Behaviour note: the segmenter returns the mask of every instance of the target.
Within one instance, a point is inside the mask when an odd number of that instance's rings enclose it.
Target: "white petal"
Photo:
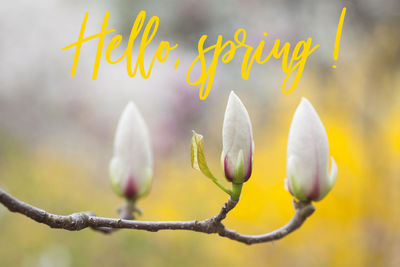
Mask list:
[[[230,94],[225,114],[223,126],[223,147],[222,158],[228,160],[228,165],[234,167],[240,151],[241,149],[243,152],[245,174],[248,171],[252,163],[254,152],[254,145],[251,122],[247,110],[243,104],[233,91]],[[231,173],[235,173],[233,169]]]
[[[323,125],[317,113],[311,104],[307,99],[303,98],[296,111],[293,118],[289,133],[287,152],[288,161],[290,157],[296,157],[296,178],[305,195],[311,194],[313,190],[317,179],[318,186],[320,191],[328,185],[328,171],[329,149],[327,136]]]
[[[152,175],[153,163],[152,150],[151,152],[150,140],[147,127],[140,113],[134,104],[131,101],[124,110],[120,118],[116,132],[114,144],[114,155],[110,165],[110,172],[112,172],[113,179],[122,187],[125,185],[128,178],[133,177],[136,186],[139,192],[139,194],[146,190]]]
[[[338,171],[337,165],[333,157],[331,157],[331,170],[329,178],[329,180],[330,190],[335,184],[337,179]]]
[[[296,171],[295,166],[295,161],[294,156],[290,156],[287,160],[286,173],[287,173],[285,181],[285,187],[287,187],[287,190],[293,195],[294,195],[292,185],[292,181],[291,181],[295,176]]]
[[[333,157],[331,157],[331,170],[326,187],[321,189],[321,193],[317,200],[318,201],[324,198],[331,190],[335,184],[336,182],[338,171],[338,169],[335,161]]]
[[[284,186],[285,190],[290,192],[288,179],[286,178],[284,178]]]

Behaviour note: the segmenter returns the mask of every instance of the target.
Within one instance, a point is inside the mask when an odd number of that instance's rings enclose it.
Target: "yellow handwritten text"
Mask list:
[[[161,63],[166,60],[171,50],[175,49],[179,45],[170,46],[169,42],[165,41],[161,41],[150,63],[150,65],[146,72],[144,59],[145,55],[145,50],[156,34],[159,24],[159,18],[156,16],[151,17],[144,29],[140,43],[139,50],[134,70],[132,67],[132,56],[134,43],[140,32],[143,27],[146,15],[146,11],[141,11],[136,18],[133,25],[128,42],[128,44],[123,54],[118,59],[114,60],[111,59],[111,52],[119,46],[122,40],[122,35],[117,35],[112,38],[106,49],[105,57],[107,62],[111,64],[115,64],[126,58],[127,73],[130,77],[134,77],[139,69],[141,76],[146,79],[150,76],[152,70],[156,59]],[[104,17],[102,26],[100,32],[98,33],[84,38],[84,35],[88,17],[88,12],[86,12],[84,17],[79,35],[77,41],[61,49],[66,50],[75,46],[75,52],[71,74],[71,78],[75,76],[76,70],[78,63],[81,48],[83,43],[98,38],[98,43],[93,71],[91,79],[96,80],[100,65],[105,36],[107,34],[115,31],[115,29],[107,29],[107,27],[109,16],[109,12],[106,12]]]
[[[265,44],[265,41],[261,41],[255,49],[251,46],[245,43],[246,39],[246,31],[243,29],[238,29],[234,36],[234,41],[230,40],[223,43],[223,37],[219,35],[215,44],[205,48],[203,47],[208,35],[203,35],[198,42],[198,55],[194,60],[188,70],[186,78],[187,82],[192,85],[200,85],[199,98],[205,100],[209,94],[212,86],[218,63],[220,58],[223,63],[228,63],[234,58],[236,50],[240,48],[246,49],[245,54],[243,58],[241,70],[242,78],[248,80],[252,65],[255,61],[259,64],[264,64],[272,57],[277,59],[281,58],[282,62],[282,70],[286,75],[282,84],[282,91],[286,94],[290,94],[298,84],[303,72],[307,59],[319,46],[318,44],[312,47],[312,37],[306,40],[302,40],[297,43],[289,56],[291,44],[287,41],[280,49],[280,40],[276,39],[273,47],[267,56],[262,56]],[[190,81],[190,75],[196,64],[200,64],[201,72],[196,81]],[[288,80],[293,75],[295,76],[291,85],[288,89],[286,85]],[[205,57],[207,53],[211,55],[211,62],[207,65]],[[267,32],[263,34],[267,37]],[[222,52],[226,50],[224,54]]]

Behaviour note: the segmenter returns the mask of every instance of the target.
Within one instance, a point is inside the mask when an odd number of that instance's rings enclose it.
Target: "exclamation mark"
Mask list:
[[[346,11],[346,7],[344,7],[341,14],[340,19],[338,26],[337,31],[335,42],[334,51],[333,57],[335,61],[337,61],[339,52],[339,48],[341,35],[342,31],[343,24]],[[333,68],[336,68],[336,65],[332,65]]]

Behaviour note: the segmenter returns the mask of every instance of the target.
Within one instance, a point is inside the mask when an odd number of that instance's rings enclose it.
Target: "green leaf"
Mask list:
[[[204,145],[204,141],[203,136],[193,131],[193,134],[191,146],[191,153],[192,167],[202,172],[203,174],[212,179],[215,179],[214,175],[211,172],[208,167],[207,163],[205,159],[203,147]]]
[[[192,168],[197,169],[195,170],[201,171],[199,167],[197,155],[197,150],[198,145],[197,145],[200,139],[202,139],[204,138],[200,135],[199,135],[193,131],[193,136],[191,142],[191,162]]]
[[[193,136],[191,142],[191,164],[193,168],[197,170],[202,172],[203,174],[209,178],[221,189],[230,195],[231,195],[231,190],[230,190],[226,188],[221,184],[219,182],[211,172],[209,168],[205,159],[203,147],[204,147],[204,140],[202,135],[198,134],[194,131],[193,132]]]

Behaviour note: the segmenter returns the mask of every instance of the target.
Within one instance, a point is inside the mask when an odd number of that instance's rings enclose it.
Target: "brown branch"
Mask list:
[[[52,214],[21,201],[15,198],[0,188],[0,202],[12,212],[20,213],[32,219],[37,222],[45,224],[52,228],[56,228],[74,231],[78,231],[89,227],[97,231],[105,233],[110,233],[118,229],[129,229],[144,230],[152,232],[156,232],[160,230],[184,230],[200,232],[210,234],[215,234],[250,245],[250,244],[270,242],[284,237],[299,228],[304,222],[315,210],[314,206],[309,203],[294,202],[295,214],[288,224],[279,229],[269,233],[261,235],[243,235],[233,230],[226,228],[222,222],[230,211],[236,206],[237,202],[230,199],[225,203],[220,211],[217,215],[205,220],[199,221],[139,221],[98,217],[92,212],[85,212],[75,213],[67,216]]]

